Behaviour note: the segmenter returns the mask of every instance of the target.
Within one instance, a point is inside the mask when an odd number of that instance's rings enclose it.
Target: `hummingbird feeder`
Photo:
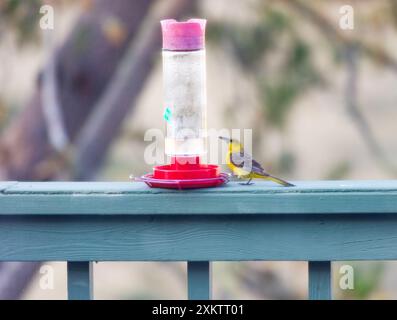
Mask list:
[[[229,176],[220,172],[220,166],[202,163],[201,158],[206,152],[206,142],[207,138],[206,129],[206,64],[205,41],[205,30],[206,20],[200,19],[193,19],[183,22],[178,22],[173,19],[161,20],[163,43],[162,53],[163,61],[164,108],[164,118],[166,125],[165,152],[170,160],[168,164],[153,167],[153,173],[142,176],[139,180],[144,182],[151,187],[163,188],[182,189],[212,187],[218,186],[228,182]]]

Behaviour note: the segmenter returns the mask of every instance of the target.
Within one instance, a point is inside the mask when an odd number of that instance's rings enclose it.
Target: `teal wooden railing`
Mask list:
[[[140,183],[89,183],[47,182],[43,183],[9,182],[0,183],[0,261],[68,261],[68,291],[70,299],[92,299],[91,262],[96,261],[187,261],[188,277],[188,298],[193,299],[207,299],[211,297],[211,261],[247,261],[252,260],[309,261],[309,299],[331,299],[331,261],[346,260],[397,260],[397,181],[341,181],[336,182],[297,182],[297,187],[284,188],[257,181],[253,186],[242,186],[233,182],[222,188],[181,191],[151,189]]]

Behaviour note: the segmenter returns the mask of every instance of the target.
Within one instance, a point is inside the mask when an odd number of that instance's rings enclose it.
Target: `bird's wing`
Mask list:
[[[257,160],[252,159],[252,170],[250,170],[254,173],[255,173],[265,176],[269,176],[268,172],[267,174],[266,172],[261,165],[261,164],[256,161]]]
[[[233,153],[231,154],[231,158],[230,160],[232,164],[239,168],[241,168],[249,172],[255,173],[266,176],[270,175],[268,174],[267,174],[263,168],[260,163],[253,159],[252,155],[249,154],[243,151],[238,153]]]

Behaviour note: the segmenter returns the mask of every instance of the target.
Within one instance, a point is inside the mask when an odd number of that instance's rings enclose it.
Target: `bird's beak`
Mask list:
[[[219,139],[229,142],[230,140],[231,139],[221,136],[219,136]]]

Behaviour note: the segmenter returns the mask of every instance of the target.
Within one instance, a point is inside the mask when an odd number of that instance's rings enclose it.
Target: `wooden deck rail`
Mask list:
[[[210,261],[246,261],[250,260],[309,261],[309,299],[331,299],[331,261],[346,260],[397,260],[397,181],[321,181],[316,182],[296,182],[297,187],[284,188],[263,182],[257,182],[251,186],[242,186],[232,182],[222,188],[181,191],[150,189],[141,183],[13,182],[0,182],[0,261],[68,261],[68,291],[70,299],[88,299],[92,297],[90,264],[94,261],[188,261],[188,294],[191,299],[210,299]]]

